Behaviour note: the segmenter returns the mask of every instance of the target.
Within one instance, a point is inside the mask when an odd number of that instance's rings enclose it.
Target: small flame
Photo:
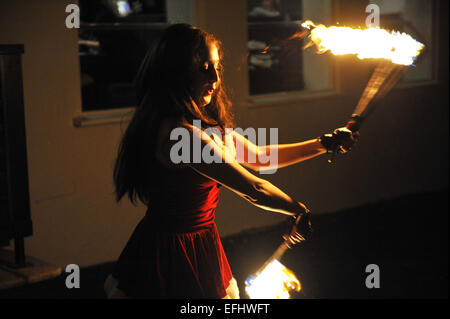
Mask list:
[[[246,281],[246,285],[245,290],[250,299],[290,299],[289,291],[294,290],[298,292],[301,290],[301,286],[300,281],[296,278],[295,274],[288,269],[276,259],[274,259],[260,272],[255,275],[257,276],[250,276]]]
[[[408,34],[395,31],[390,32],[386,30],[378,28],[357,29],[348,27],[336,27],[338,26],[327,27],[323,25],[315,25],[312,21],[308,20],[301,24],[303,28],[310,30],[309,38],[311,42],[305,46],[307,47],[315,44],[320,54],[330,50],[335,55],[356,54],[359,59],[376,58],[380,58],[389,60],[396,64],[405,65],[412,65],[425,46],[414,39]]]

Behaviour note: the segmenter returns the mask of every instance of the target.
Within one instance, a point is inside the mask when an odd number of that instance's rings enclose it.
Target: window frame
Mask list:
[[[284,92],[280,92],[261,94],[251,95],[249,87],[249,76],[248,63],[245,63],[245,67],[244,71],[246,75],[246,90],[245,99],[242,104],[250,108],[254,107],[265,106],[276,104],[283,104],[295,102],[326,98],[338,97],[342,94],[340,82],[340,78],[339,66],[336,60],[328,57],[328,60],[330,76],[329,80],[330,87],[325,89],[307,89]],[[340,7],[337,1],[330,1],[330,15],[329,20],[334,21],[338,15]],[[245,24],[246,28],[246,40],[248,43],[248,19]],[[294,23],[300,21],[291,21]]]

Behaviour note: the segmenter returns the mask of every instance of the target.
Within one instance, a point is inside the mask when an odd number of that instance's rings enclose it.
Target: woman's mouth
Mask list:
[[[208,95],[212,95],[214,93],[214,89],[210,88],[211,89],[207,89],[207,93]]]

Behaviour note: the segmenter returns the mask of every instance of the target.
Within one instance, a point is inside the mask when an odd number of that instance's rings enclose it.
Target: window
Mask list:
[[[435,79],[436,68],[433,64],[437,60],[432,57],[436,50],[434,46],[433,40],[435,32],[433,32],[433,14],[436,9],[436,5],[435,1],[412,0],[372,0],[371,3],[377,4],[380,8],[380,27],[405,32],[409,34],[421,43],[425,44],[426,48],[422,53],[416,67],[410,69],[405,75],[402,81],[407,83],[416,82],[430,81]]]
[[[248,59],[249,81],[249,95],[252,96],[292,92],[306,90],[325,90],[333,87],[331,80],[331,61],[323,56],[317,56],[313,52],[303,51],[304,42],[297,39],[288,39],[293,35],[301,30],[301,22],[307,19],[326,24],[331,22],[331,0],[247,0],[248,20]]]
[[[146,1],[142,0],[107,0],[99,1],[79,0],[81,23],[78,36],[82,103],[82,111],[104,110],[136,106],[137,102],[133,81],[142,60],[148,48],[166,26],[166,14],[165,1],[161,0]]]

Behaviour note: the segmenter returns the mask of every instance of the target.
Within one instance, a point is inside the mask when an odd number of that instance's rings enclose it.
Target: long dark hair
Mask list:
[[[136,76],[136,87],[137,97],[140,102],[124,134],[119,147],[113,175],[115,187],[116,200],[118,203],[126,193],[132,203],[136,203],[137,198],[145,204],[149,205],[149,191],[156,186],[158,170],[151,169],[156,160],[155,155],[156,137],[162,120],[169,117],[176,119],[180,123],[187,122],[192,124],[192,120],[199,118],[202,122],[202,127],[218,127],[222,132],[227,128],[234,127],[231,104],[222,84],[218,86],[208,106],[199,108],[191,96],[192,74],[193,68],[199,67],[204,60],[204,51],[208,44],[215,44],[218,49],[221,61],[223,54],[220,42],[211,34],[187,24],[176,24],[167,28],[147,53]]]

